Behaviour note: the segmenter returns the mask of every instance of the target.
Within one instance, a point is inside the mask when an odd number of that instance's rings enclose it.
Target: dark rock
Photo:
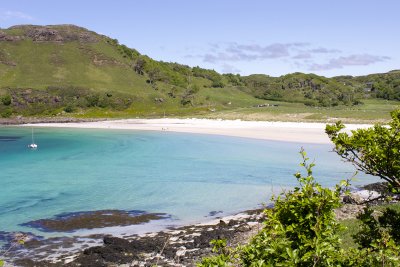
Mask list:
[[[226,227],[227,225],[225,221],[221,220],[220,219],[218,226],[219,227]]]
[[[356,202],[351,196],[347,195],[343,196],[343,203],[350,204],[356,204]]]
[[[231,227],[237,224],[237,221],[233,220],[230,220],[227,226]]]
[[[39,261],[41,262],[30,260],[32,259],[18,259],[14,261],[14,264],[17,266],[30,267],[60,267],[65,265],[61,263],[52,263],[45,261]]]
[[[216,215],[221,213],[224,211],[213,211],[209,212],[208,216],[211,217],[216,216]]]
[[[128,240],[121,238],[119,238],[111,236],[105,236],[103,239],[104,244],[106,245],[110,245],[117,246],[122,248],[129,248],[130,246],[130,242]],[[124,249],[126,250],[128,249]]]
[[[384,182],[376,182],[378,183],[374,183],[363,186],[362,189],[368,190],[371,191],[375,191],[381,194],[387,194],[389,190],[388,185],[388,183]]]
[[[93,43],[98,41],[98,40],[94,34],[92,34],[85,32],[83,32],[79,34],[79,41],[89,43],[87,42]]]
[[[87,256],[83,258],[89,257],[96,262],[111,262],[120,264],[125,263],[131,262],[133,260],[133,256],[122,252],[121,247],[115,246],[95,246],[97,247],[92,247],[85,250],[84,250],[83,254]]]
[[[3,31],[0,31],[0,41],[10,41],[8,42],[18,41],[24,39],[20,36],[8,35]]]
[[[162,98],[154,98],[154,101],[158,103],[163,103],[165,100]]]
[[[64,41],[63,37],[61,36],[57,30],[45,27],[36,27],[27,31],[26,35],[32,39],[34,41],[47,41],[60,42]]]
[[[237,232],[247,232],[251,230],[251,229],[247,224],[243,224],[238,227],[236,229]]]
[[[77,266],[94,267],[106,267],[107,265],[104,261],[104,259],[98,256],[100,255],[96,254],[93,254],[87,255],[85,254],[81,256],[76,260],[74,262],[75,265],[70,264],[73,266]]]
[[[155,252],[159,252],[164,246],[164,245],[167,241],[168,237],[160,237],[156,239],[151,238],[147,238],[137,239],[130,242],[130,247],[131,245],[132,250],[146,252],[146,253]]]
[[[22,30],[22,33],[19,35],[9,35],[4,31],[0,31],[0,41],[17,41],[29,38],[37,42],[55,42],[60,43],[64,42],[77,41],[84,43],[92,43],[100,41],[99,35],[84,28],[73,25],[40,26],[32,25],[17,25],[9,28],[10,30],[15,29]]]
[[[100,210],[97,211],[65,213],[57,215],[54,219],[41,219],[22,224],[24,226],[34,227],[43,231],[51,232],[58,231],[64,232],[73,231],[79,229],[90,229],[114,226],[124,226],[145,223],[154,220],[164,219],[166,214],[156,213],[146,213],[139,211],[104,210]]]

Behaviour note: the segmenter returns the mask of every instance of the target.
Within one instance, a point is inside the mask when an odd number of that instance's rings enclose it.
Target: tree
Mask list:
[[[396,110],[391,113],[392,121],[386,126],[377,124],[370,128],[353,130],[351,135],[345,132],[339,132],[346,127],[341,122],[331,125],[327,125],[325,130],[329,137],[335,145],[334,151],[345,160],[352,163],[357,169],[367,174],[378,176],[389,183],[390,187],[396,192],[400,192],[400,110]]]
[[[160,69],[156,67],[157,68],[154,68],[148,71],[148,78],[149,78],[148,80],[150,84],[154,85],[155,81],[159,80],[161,76],[161,74]]]
[[[181,104],[185,106],[185,105],[189,104],[193,106],[193,101],[195,97],[195,93],[196,94],[199,92],[200,88],[196,84],[192,86],[187,88],[183,95],[182,94]]]
[[[135,72],[141,75],[145,74],[144,73],[144,69],[146,62],[143,58],[139,57],[135,62],[134,60],[133,68]]]

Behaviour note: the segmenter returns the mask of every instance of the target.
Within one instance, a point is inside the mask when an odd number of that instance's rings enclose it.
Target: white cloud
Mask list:
[[[247,43],[228,42],[224,43],[210,44],[208,51],[202,54],[193,54],[185,56],[188,58],[200,58],[205,62],[215,65],[219,65],[222,72],[229,73],[236,73],[241,72],[232,65],[239,65],[245,62],[256,62],[264,64],[268,61],[279,61],[291,64],[297,68],[305,69],[311,71],[323,71],[337,69],[341,69],[347,66],[365,66],[374,64],[379,62],[383,62],[392,59],[386,56],[372,55],[367,53],[349,54],[337,49],[326,47],[316,46],[312,44],[301,42],[275,43],[263,45],[255,43]],[[325,61],[325,63],[319,63]]]
[[[378,62],[382,62],[390,59],[390,57],[384,56],[379,56],[367,54],[354,54],[352,55],[339,57],[330,59],[327,63],[321,64],[314,63],[309,66],[309,70],[314,71],[328,70],[335,69],[340,69],[346,66],[364,66],[373,64]]]
[[[13,19],[26,20],[33,20],[33,17],[25,13],[19,11],[3,10],[1,11],[0,12],[0,20],[5,21]]]
[[[217,44],[212,44],[209,52],[203,55],[199,55],[204,58],[203,59],[204,62],[214,63],[221,62],[227,62],[250,61],[266,59],[271,59],[289,57],[291,48],[306,46],[309,44],[305,43],[275,43],[268,45],[263,46],[256,44],[239,44],[235,42],[231,42],[223,45]]]
[[[210,44],[210,48],[208,52],[202,55],[198,55],[198,57],[202,57],[204,62],[213,63],[240,62],[245,62],[270,59],[285,59],[289,58],[296,59],[310,59],[316,54],[323,54],[340,53],[340,50],[321,47],[312,47],[312,45],[308,43],[302,42],[278,43],[274,43],[266,45],[254,44],[242,44],[235,42],[229,42],[231,43],[215,44]]]

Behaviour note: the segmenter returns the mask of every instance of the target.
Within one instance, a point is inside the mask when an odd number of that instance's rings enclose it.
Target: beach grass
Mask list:
[[[173,99],[165,103],[160,103],[157,105],[149,105],[153,98],[157,97],[156,94],[150,96],[143,102],[136,103],[128,109],[121,111],[110,110],[98,108],[89,109],[83,113],[70,114],[75,117],[84,118],[149,118],[161,118],[165,117],[182,118],[190,118],[194,117],[198,118],[231,120],[266,121],[310,122],[322,122],[326,123],[340,120],[346,123],[387,123],[390,119],[390,112],[399,108],[398,102],[376,99],[368,99],[363,101],[361,105],[345,107],[310,107],[300,103],[295,103],[275,101],[256,101],[247,95],[239,95],[230,88],[223,88],[218,93],[203,91],[201,97],[196,99],[201,105],[196,106],[180,107],[177,102],[178,100]],[[226,102],[221,105],[215,105],[215,103],[207,103],[207,94],[213,93],[213,98],[224,98]],[[269,104],[269,106],[261,107],[255,107],[259,104]],[[249,106],[244,109],[239,106]]]
[[[390,112],[400,107],[397,101],[391,101],[376,99],[365,99],[361,105],[351,106],[325,107],[313,107],[307,106],[301,103],[296,103],[273,101],[263,101],[270,106],[241,108],[229,110],[223,110],[207,114],[203,117],[211,119],[235,119],[248,120],[271,121],[283,121],[306,122],[332,122],[340,120],[346,123],[367,123],[386,122],[390,120]]]

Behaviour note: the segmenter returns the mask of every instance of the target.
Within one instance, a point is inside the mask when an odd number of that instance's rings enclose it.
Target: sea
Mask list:
[[[356,171],[351,164],[343,162],[339,156],[332,151],[332,145],[271,141],[214,135],[179,133],[164,131],[143,131],[99,129],[46,128],[34,127],[34,137],[38,147],[35,151],[26,147],[31,141],[31,127],[0,127],[0,232],[6,233],[19,231],[49,237],[105,232],[129,231],[138,233],[160,229],[174,225],[182,225],[208,221],[217,216],[231,215],[246,210],[258,208],[270,204],[271,195],[277,195],[284,190],[289,190],[299,184],[293,174],[306,171],[300,165],[302,159],[299,152],[302,148],[306,151],[310,163],[315,163],[314,176],[318,182],[327,187],[332,187],[342,180],[352,178]],[[31,221],[54,218],[61,214],[94,211],[98,210],[112,210],[135,211],[166,214],[168,218],[154,223],[146,223],[132,227],[114,227],[102,229],[80,230],[64,233],[37,229],[25,224]],[[352,185],[360,185],[378,181],[373,177],[358,173]]]

